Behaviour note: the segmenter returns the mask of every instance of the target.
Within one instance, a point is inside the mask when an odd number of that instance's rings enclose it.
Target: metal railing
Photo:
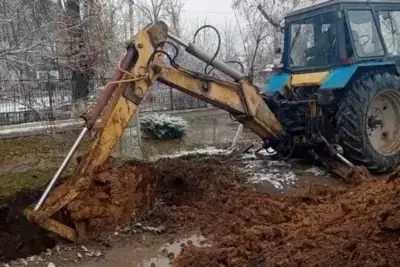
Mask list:
[[[0,125],[6,125],[26,123],[31,122],[60,120],[73,118],[73,106],[76,100],[72,100],[72,84],[70,79],[51,79],[47,80],[20,80],[14,81],[6,80],[0,81]],[[149,93],[141,106],[141,111],[165,111],[180,110],[204,108],[208,107],[207,103],[162,84],[157,83]],[[89,94],[84,103],[89,107],[95,103],[102,87],[104,86],[105,79],[91,79]]]

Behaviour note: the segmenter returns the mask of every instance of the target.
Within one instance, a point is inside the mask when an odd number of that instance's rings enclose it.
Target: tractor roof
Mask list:
[[[359,5],[370,3],[396,3],[400,4],[400,0],[317,0],[312,3],[304,3],[304,2],[300,4],[291,11],[288,15],[289,16],[295,15],[301,13],[313,10],[319,8],[336,4],[361,4]]]

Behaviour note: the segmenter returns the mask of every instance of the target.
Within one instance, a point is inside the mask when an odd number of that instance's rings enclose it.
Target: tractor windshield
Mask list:
[[[290,68],[307,67],[312,67],[317,68],[322,67],[326,67],[336,62],[337,56],[336,28],[334,23],[336,13],[332,12],[327,12],[329,13],[320,14],[316,16],[312,16],[302,20],[289,23],[289,28],[290,42],[288,46],[289,52],[289,64]]]

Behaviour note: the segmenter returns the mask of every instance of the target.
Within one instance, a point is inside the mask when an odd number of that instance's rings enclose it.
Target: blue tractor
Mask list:
[[[284,41],[281,69],[269,78],[263,93],[266,101],[282,124],[286,134],[283,142],[269,143],[279,154],[286,158],[300,153],[317,151],[318,147],[328,145],[353,164],[366,166],[371,173],[381,173],[390,171],[400,163],[400,79],[399,75],[400,55],[400,1],[384,0],[363,1],[359,0],[327,0],[317,2],[308,6],[300,6],[294,10],[285,18]]]

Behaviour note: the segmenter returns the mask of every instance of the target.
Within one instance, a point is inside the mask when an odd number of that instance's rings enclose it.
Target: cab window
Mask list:
[[[395,56],[400,55],[400,11],[380,11],[379,16],[380,26],[382,34],[387,50],[388,55]]]
[[[288,27],[290,36],[289,40],[290,40],[288,47],[289,65],[291,67],[327,67],[335,63],[337,58],[337,43],[336,36],[337,36],[335,24],[335,11],[308,17],[304,19],[290,22]]]
[[[369,57],[384,56],[385,52],[378,33],[377,27],[373,18],[373,13],[369,10],[351,10],[347,12],[350,25],[350,32],[352,36],[354,48],[356,53],[358,57]]]

